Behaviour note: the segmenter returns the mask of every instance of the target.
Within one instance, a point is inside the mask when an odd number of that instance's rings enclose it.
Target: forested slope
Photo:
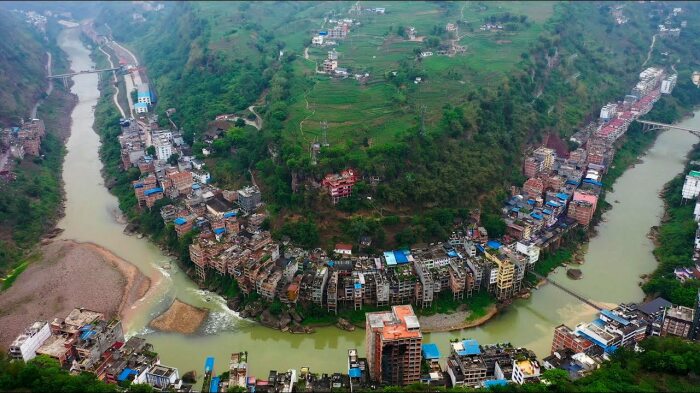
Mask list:
[[[22,117],[28,118],[35,101],[42,95],[47,83],[45,77],[46,54],[41,42],[41,37],[26,23],[10,12],[0,9],[0,37],[4,37],[0,42],[0,125],[8,126],[17,124]]]

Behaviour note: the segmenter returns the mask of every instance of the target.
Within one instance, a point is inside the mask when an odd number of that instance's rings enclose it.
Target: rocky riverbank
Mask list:
[[[421,330],[425,333],[442,332],[447,332],[471,328],[479,326],[485,323],[498,314],[498,307],[492,304],[483,316],[470,320],[471,312],[467,310],[462,310],[449,314],[436,314],[428,316],[420,316],[419,321],[421,326]]]

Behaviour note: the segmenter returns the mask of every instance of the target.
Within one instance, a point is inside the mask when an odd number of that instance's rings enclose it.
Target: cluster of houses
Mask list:
[[[572,379],[578,379],[598,368],[616,350],[621,347],[636,349],[639,342],[651,336],[675,336],[693,340],[700,338],[700,314],[697,300],[694,308],[674,305],[663,298],[658,298],[639,304],[623,304],[611,310],[601,309],[594,321],[578,324],[574,330],[563,324],[555,328],[550,355],[542,360],[545,369],[559,368],[567,371]]]
[[[345,68],[338,67],[338,52],[334,49],[328,52],[327,57],[324,61],[322,65],[323,69],[323,73],[340,77],[344,77],[348,76],[348,70]]]
[[[177,369],[160,364],[159,356],[143,338],[132,337],[125,341],[121,320],[108,318],[102,313],[77,307],[64,318],[55,318],[52,322],[44,321],[37,321],[22,331],[9,347],[9,359],[27,362],[38,355],[47,356],[57,361],[61,367],[76,375],[85,372],[93,374],[100,380],[112,384],[128,382],[150,385],[159,391],[189,391],[189,387],[183,384]]]
[[[664,37],[668,37],[677,38],[680,36],[681,28],[685,28],[687,25],[687,21],[681,21],[678,23],[676,18],[683,13],[683,9],[679,7],[675,7],[672,11],[666,18],[663,24],[658,25],[658,32],[659,36]]]
[[[345,19],[338,20],[330,19],[328,22],[336,25],[330,29],[318,31],[312,38],[312,45],[317,46],[331,46],[337,44],[336,40],[344,40],[347,36],[354,23],[356,25],[360,23],[347,18]]]
[[[611,13],[617,25],[622,25],[628,22],[629,18],[626,17],[623,12],[624,7],[624,3],[623,5],[617,5],[611,8]]]
[[[41,141],[45,134],[45,128],[43,120],[39,119],[32,119],[28,121],[22,121],[19,127],[15,127],[5,128],[1,130],[0,139],[0,149],[9,153],[13,158],[22,159],[27,155],[38,157],[40,154],[40,149]]]
[[[521,187],[513,187],[511,196],[503,208],[504,219],[507,225],[505,243],[517,241],[543,249],[553,245],[557,246],[563,234],[578,226],[587,227],[592,221],[603,184],[601,179],[614,159],[616,141],[625,133],[631,122],[649,112],[661,94],[670,94],[676,83],[676,74],[667,76],[662,69],[651,67],[640,73],[640,80],[623,102],[609,103],[601,109],[600,118],[585,127],[570,139],[580,144],[580,147],[569,153],[567,146],[555,137],[548,138],[546,144],[535,149],[524,161],[523,172],[527,179]]]

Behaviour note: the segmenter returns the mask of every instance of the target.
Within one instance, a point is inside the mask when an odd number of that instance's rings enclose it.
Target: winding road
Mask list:
[[[113,96],[113,100],[115,105],[120,112],[122,119],[127,117],[124,110],[119,103],[118,99],[120,92],[120,90],[117,83],[118,81],[116,74],[116,72],[113,72],[113,77],[114,87],[116,91]],[[103,50],[104,49],[99,45],[99,50],[106,55],[111,68],[115,68],[110,54]]]

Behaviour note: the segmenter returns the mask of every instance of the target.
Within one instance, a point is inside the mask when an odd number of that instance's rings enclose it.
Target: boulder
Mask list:
[[[288,326],[292,321],[292,319],[288,312],[284,311],[283,311],[279,318],[279,327],[281,330],[285,330],[289,327]]]
[[[355,326],[347,320],[343,318],[338,318],[338,320],[336,324],[337,327],[343,330],[349,331],[353,331],[355,330]]]
[[[301,323],[303,319],[302,318],[296,310],[292,309],[290,311],[289,309],[289,314],[293,320],[297,323]]]
[[[271,314],[269,310],[265,309],[260,315],[260,323],[268,327],[278,329],[279,327],[279,320]]]

